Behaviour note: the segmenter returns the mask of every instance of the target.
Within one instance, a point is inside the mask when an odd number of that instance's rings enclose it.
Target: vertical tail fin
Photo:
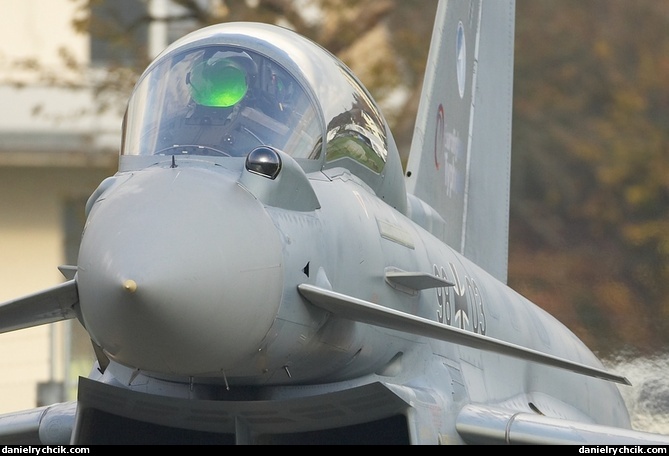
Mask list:
[[[429,223],[431,230],[449,245],[504,282],[507,278],[513,65],[515,0],[475,1],[440,0],[436,15],[423,88],[407,167],[406,180],[411,212],[424,205],[418,199],[435,210],[445,223]]]

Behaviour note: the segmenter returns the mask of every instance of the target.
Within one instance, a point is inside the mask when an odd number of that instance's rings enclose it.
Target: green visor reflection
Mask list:
[[[236,104],[245,96],[247,89],[246,72],[239,66],[228,59],[221,59],[212,63],[209,61],[200,63],[194,66],[190,75],[190,85],[191,95],[194,101],[201,105],[211,107],[230,107]]]

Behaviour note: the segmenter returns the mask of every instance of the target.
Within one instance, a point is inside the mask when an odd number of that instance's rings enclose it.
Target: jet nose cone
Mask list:
[[[78,283],[83,321],[92,337],[112,358],[125,365],[159,373],[186,375],[215,375],[225,371],[228,376],[243,367],[241,360],[257,353],[277,313],[282,293],[281,247],[276,229],[262,206],[232,179],[201,169],[176,168],[147,170],[135,174],[93,207],[82,241],[79,260]]]

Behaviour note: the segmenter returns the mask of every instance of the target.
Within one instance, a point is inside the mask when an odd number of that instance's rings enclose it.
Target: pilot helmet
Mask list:
[[[242,101],[247,94],[257,71],[256,64],[246,52],[218,51],[213,55],[194,64],[191,70],[187,75],[186,80],[192,100],[198,105],[213,108],[230,108]]]

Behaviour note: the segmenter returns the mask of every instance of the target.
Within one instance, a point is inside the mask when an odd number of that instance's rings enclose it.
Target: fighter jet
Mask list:
[[[285,28],[259,23],[226,23],[200,29],[173,43],[145,70],[130,97],[124,121],[118,172],[102,182],[85,205],[86,221],[76,267],[62,267],[67,280],[60,285],[0,305],[0,327],[3,332],[75,318],[89,333],[97,358],[88,377],[79,379],[78,400],[0,416],[0,443],[83,444],[456,444],[475,443],[668,444],[669,437],[633,430],[619,389],[630,382],[607,369],[568,328],[506,285],[513,64],[514,1],[491,2],[439,2],[424,85],[406,172],[388,124],[368,91],[343,63],[318,45]]]

